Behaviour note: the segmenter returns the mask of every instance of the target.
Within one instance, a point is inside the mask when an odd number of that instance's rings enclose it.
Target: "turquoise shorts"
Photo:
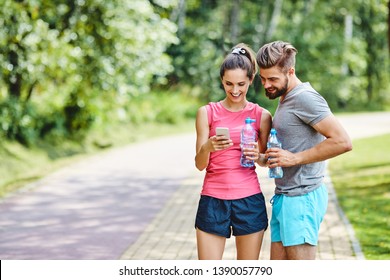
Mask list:
[[[313,245],[317,245],[320,225],[323,219],[327,209],[328,199],[328,194],[326,186],[322,184],[322,186],[304,195],[298,196],[287,196],[279,194],[275,195],[271,201],[272,205],[272,215],[270,223],[271,231],[271,242],[282,242],[283,246],[290,246],[299,245],[307,243]]]

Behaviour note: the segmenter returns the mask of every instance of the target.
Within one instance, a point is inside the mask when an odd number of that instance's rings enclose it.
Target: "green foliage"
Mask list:
[[[64,107],[65,123],[65,127],[68,132],[73,133],[73,137],[77,132],[77,136],[82,139],[92,125],[94,120],[93,103],[88,102],[88,100],[84,100],[81,98],[82,94],[78,94],[78,92],[72,92],[69,97],[68,101]]]
[[[198,100],[200,104],[221,99],[224,95],[219,79],[219,67],[225,55],[236,43],[245,42],[256,51],[265,42],[278,39],[292,42],[299,50],[296,70],[301,80],[310,82],[326,99],[333,110],[383,109],[390,107],[390,69],[388,43],[386,39],[388,9],[386,0],[359,1],[308,1],[304,0],[284,1],[250,0],[246,1],[162,0],[155,1],[141,0],[103,0],[20,1],[4,0],[0,14],[0,104],[2,111],[0,118],[1,136],[28,144],[37,142],[40,138],[57,139],[68,137],[82,141],[92,127],[118,121],[128,121],[136,123],[153,120],[174,123],[182,116],[194,115],[194,108],[179,108],[172,110],[168,104],[183,103],[183,99]],[[277,104],[267,99],[257,76],[248,94],[248,100],[261,104],[273,113]],[[177,91],[178,87],[184,90],[170,97],[162,95],[153,100],[148,92],[161,90],[165,92]],[[350,32],[346,32],[347,21],[352,23]]]
[[[0,120],[1,125],[6,131],[4,136],[26,143],[36,141],[42,134],[51,133],[82,139],[95,121],[105,119],[105,109],[118,109],[131,99],[149,91],[151,84],[165,83],[164,76],[173,69],[169,58],[165,51],[168,45],[177,43],[176,26],[166,18],[155,12],[154,8],[148,0],[127,1],[123,0],[104,1],[98,0],[74,1],[17,1],[5,0],[0,13],[0,23],[4,28],[0,29],[0,77],[2,81],[0,100],[3,108],[10,107]],[[155,1],[166,8],[171,7],[176,1]],[[51,116],[55,116],[54,120],[47,120]]]
[[[329,164],[332,180],[338,196],[338,199],[349,220],[352,224],[359,240],[366,258],[375,260],[384,259],[390,259],[390,168],[390,147],[388,144],[390,140],[390,135],[381,136],[353,141],[353,151],[332,159]]]
[[[31,144],[31,141],[37,138],[36,121],[35,117],[36,113],[35,109],[27,103],[20,103],[17,98],[11,97],[5,101],[0,104],[0,117],[2,121],[1,126],[1,131],[2,135],[9,139],[17,140],[22,143],[27,145]]]
[[[333,110],[359,110],[368,103],[372,110],[380,110],[390,103],[388,92],[390,91],[390,69],[387,36],[387,0],[367,1],[307,1],[303,0],[289,1],[245,1],[233,0],[228,3],[194,0],[189,3],[185,12],[186,24],[180,29],[178,34],[182,44],[173,46],[169,49],[176,70],[172,76],[171,83],[187,83],[201,90],[201,97],[206,101],[218,99],[220,95],[218,90],[220,83],[218,75],[219,66],[226,52],[234,45],[240,42],[248,43],[256,52],[262,44],[274,40],[291,41],[298,49],[296,73],[304,81],[309,81],[327,100]],[[259,81],[255,81],[255,92],[249,95],[252,100],[266,105],[272,112],[274,106],[264,98]],[[348,18],[352,19],[350,32],[345,31]]]
[[[151,94],[141,96],[130,101],[126,107],[126,111],[121,111],[122,119],[130,118],[131,123],[140,124],[153,122],[160,123],[177,124],[187,119],[192,119],[195,117],[198,107],[201,105],[198,100],[190,95],[185,88],[168,91],[156,91],[149,93]]]

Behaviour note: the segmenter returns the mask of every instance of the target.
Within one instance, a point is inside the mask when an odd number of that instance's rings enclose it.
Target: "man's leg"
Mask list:
[[[271,245],[270,259],[273,260],[286,260],[287,258],[285,247],[283,246],[282,242],[272,242]]]
[[[271,245],[271,259],[310,260],[314,260],[316,256],[318,237],[320,225],[326,212],[328,198],[326,186],[323,186],[305,195],[292,197],[284,196],[273,205],[273,218],[271,221],[271,234],[273,243]]]
[[[272,242],[271,245],[271,260],[314,260],[316,257],[316,253],[317,247],[309,244],[306,244],[291,246],[284,247],[282,243],[280,242]]]
[[[301,245],[291,246],[285,247],[286,254],[288,260],[315,260],[316,256],[317,247],[309,244],[303,244]]]

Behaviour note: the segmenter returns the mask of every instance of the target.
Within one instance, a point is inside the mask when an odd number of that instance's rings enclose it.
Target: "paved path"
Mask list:
[[[181,259],[186,260],[196,259],[196,244],[193,224],[203,176],[203,172],[198,172],[194,167],[195,137],[194,133],[172,136],[111,150],[92,157],[60,170],[41,180],[0,201],[0,259]],[[363,259],[350,226],[338,207],[337,200],[330,182],[330,201],[328,211],[321,229],[321,236],[318,248],[317,259]],[[341,117],[340,120],[353,138],[363,137],[390,132],[390,113]],[[273,183],[266,175],[266,169],[258,168],[258,173],[267,202],[272,197]],[[234,238],[227,242],[224,259],[234,259]],[[263,244],[261,259],[269,259],[269,230]]]
[[[0,203],[0,259],[118,259],[126,248],[134,242],[188,176],[188,172],[193,169],[193,162],[187,157],[191,149],[183,143],[190,137],[186,136],[166,138],[115,149],[89,158],[59,171],[27,187],[20,192],[7,198]]]

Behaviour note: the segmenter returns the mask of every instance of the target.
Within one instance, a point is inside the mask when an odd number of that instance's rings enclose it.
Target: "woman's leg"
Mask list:
[[[196,231],[197,241],[198,259],[201,260],[221,260],[223,255],[224,250],[226,241],[226,238],[224,237],[202,231],[197,228]]]
[[[251,234],[238,236],[236,236],[237,260],[258,260],[259,258],[261,248],[263,239],[264,231],[264,230]]]

